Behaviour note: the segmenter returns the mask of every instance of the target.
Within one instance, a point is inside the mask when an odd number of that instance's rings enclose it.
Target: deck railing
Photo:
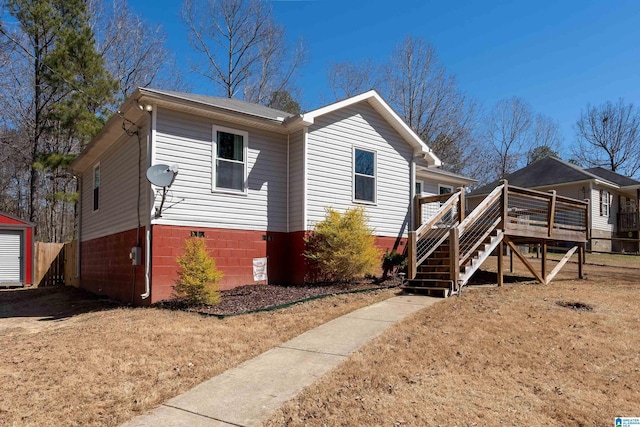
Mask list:
[[[639,216],[638,212],[619,212],[617,215],[617,230],[621,232],[638,231],[640,227],[639,226]]]
[[[461,267],[467,263],[486,239],[497,229],[509,236],[551,240],[568,241],[584,243],[589,239],[589,202],[558,196],[554,190],[547,193],[508,185],[507,181],[503,180],[501,185],[497,187],[465,218],[464,213],[464,189],[451,195],[416,197],[415,223],[420,225],[417,230],[409,233],[409,279],[415,278],[418,266],[423,262],[449,237],[451,265],[451,280],[456,281]],[[441,206],[425,223],[421,225],[423,204],[438,202]]]
[[[449,230],[460,222],[464,214],[464,209],[462,206],[464,198],[462,191],[451,194],[431,196],[416,196],[415,200],[416,210],[415,223],[418,227],[417,230],[409,233],[408,256],[408,265],[410,278],[415,277],[417,270],[417,266],[424,262],[449,236]],[[434,214],[423,225],[422,221],[423,205],[428,204],[438,203],[439,205]]]
[[[558,196],[555,191],[543,192],[512,186],[508,186],[504,230],[506,234],[516,236],[583,242],[588,239],[589,221],[589,202]]]

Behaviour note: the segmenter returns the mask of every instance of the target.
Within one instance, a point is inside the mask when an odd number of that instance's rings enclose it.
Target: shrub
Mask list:
[[[309,234],[305,240],[307,247],[304,255],[310,263],[312,268],[311,279],[316,280],[347,281],[370,274],[374,274],[379,265],[381,255],[375,244],[375,239],[368,225],[368,221],[363,207],[348,210],[341,214],[335,210],[327,207],[325,219],[315,225],[313,232]]]
[[[173,288],[175,297],[180,299],[190,305],[203,304],[214,305],[218,303],[220,298],[220,292],[217,284],[224,274],[216,269],[215,260],[211,258],[207,250],[205,242],[203,238],[192,237],[185,240],[184,254],[177,258],[177,262],[181,269],[178,273],[178,278]]]
[[[399,253],[394,250],[390,252],[387,250],[383,256],[382,261],[383,259],[383,278],[386,279],[389,273],[394,271],[398,272],[404,270],[407,264],[407,259],[406,255]]]

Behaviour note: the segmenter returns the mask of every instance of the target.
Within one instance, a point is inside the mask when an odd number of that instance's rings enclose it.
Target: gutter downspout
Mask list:
[[[147,203],[145,230],[145,292],[139,296],[144,300],[150,296],[151,256],[151,245],[152,241],[151,228],[151,217],[153,209],[153,201],[152,197],[153,193],[153,187],[150,183],[146,191],[152,190],[147,198]],[[148,114],[147,139],[146,151],[147,157],[147,168],[150,167],[153,159],[152,151],[153,141],[153,133],[155,128],[156,114],[155,108]]]

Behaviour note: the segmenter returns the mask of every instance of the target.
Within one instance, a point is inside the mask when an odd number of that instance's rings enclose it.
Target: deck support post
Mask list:
[[[418,229],[422,224],[422,204],[420,199],[420,195],[416,195],[414,198],[414,216],[413,229],[414,231]]]
[[[498,245],[498,259],[497,264],[498,262],[497,269],[497,284],[499,287],[503,286],[503,254],[504,246],[503,241],[500,241]]]
[[[502,203],[501,210],[502,208],[502,216],[501,227],[503,231],[506,231],[507,226],[508,214],[508,181],[504,178],[501,182],[503,186]]]
[[[417,249],[416,232],[411,230],[408,234],[408,248],[407,265],[408,279],[411,280],[415,279],[417,272]]]
[[[541,275],[545,282],[543,283],[547,284],[548,283],[547,278],[547,241],[543,239],[540,245],[541,251]]]
[[[450,229],[449,237],[450,257],[450,280],[453,281],[454,286],[454,290],[457,290],[460,271],[459,260],[460,255],[459,252],[459,232],[457,226]]]
[[[585,245],[587,244],[581,243],[578,248],[578,278],[580,279],[584,279],[583,264],[584,266],[585,256],[584,258],[585,252]]]
[[[462,223],[465,218],[465,198],[464,187],[459,187],[458,190],[460,194],[459,196],[458,209],[458,217],[459,223]]]

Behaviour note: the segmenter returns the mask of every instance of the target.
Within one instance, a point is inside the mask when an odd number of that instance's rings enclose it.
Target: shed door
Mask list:
[[[22,282],[21,267],[21,244],[22,232],[18,231],[0,231],[0,283]]]

